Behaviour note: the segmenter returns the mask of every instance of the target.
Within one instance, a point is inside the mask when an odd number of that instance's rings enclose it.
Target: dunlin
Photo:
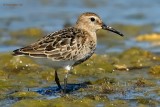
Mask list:
[[[97,43],[97,39],[96,32],[97,30],[102,29],[110,31],[115,33],[121,36],[123,36],[123,34],[116,30],[104,24],[101,19],[97,14],[91,12],[87,12],[80,15],[75,25],[76,26],[66,28],[49,34],[45,36],[36,42],[31,44],[27,46],[13,51],[13,55],[25,55],[36,58],[48,58],[48,60],[52,60],[53,62],[53,67],[55,70],[55,81],[60,89],[62,89],[61,85],[60,84],[57,72],[58,68],[62,68],[66,69],[66,74],[64,78],[64,92],[66,92],[67,82],[67,75],[73,66],[77,65],[85,61],[91,57],[95,51]]]

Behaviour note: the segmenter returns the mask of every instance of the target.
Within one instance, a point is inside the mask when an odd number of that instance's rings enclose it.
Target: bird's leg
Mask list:
[[[57,72],[57,70],[55,70],[55,81],[59,88],[59,89],[63,89],[62,88],[60,84],[59,79]]]
[[[71,69],[72,67],[68,65],[68,66],[65,67],[65,74],[66,72],[64,79],[64,93],[66,93],[67,85],[67,81],[68,73]]]
[[[67,86],[67,82],[68,72],[66,72],[64,79],[64,93],[66,93]]]

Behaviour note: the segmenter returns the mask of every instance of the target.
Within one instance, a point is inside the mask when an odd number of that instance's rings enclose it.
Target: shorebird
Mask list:
[[[54,69],[55,69],[55,81],[58,86],[58,88],[62,90],[62,88],[60,84],[59,79],[57,72],[58,68],[64,68],[66,72],[65,71],[66,74],[64,78],[64,86],[63,91],[66,92],[67,82],[67,75],[71,68],[85,61],[91,57],[95,51],[97,43],[97,39],[96,32],[97,30],[102,29],[110,31],[115,33],[121,36],[123,36],[123,34],[111,27],[104,24],[100,17],[96,14],[91,12],[87,12],[80,15],[76,23],[73,27],[69,27],[55,32],[49,34],[38,40],[38,41],[27,46],[13,51],[13,55],[24,55],[36,58],[48,58],[48,60],[52,60],[52,64]]]

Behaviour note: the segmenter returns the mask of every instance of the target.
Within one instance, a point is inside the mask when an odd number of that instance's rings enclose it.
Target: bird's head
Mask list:
[[[92,32],[96,32],[97,30],[102,29],[110,31],[115,33],[121,36],[123,36],[123,34],[111,27],[106,25],[107,24],[104,24],[100,17],[96,14],[95,13],[87,12],[82,14],[81,14],[78,19],[76,23],[76,27],[87,30]]]

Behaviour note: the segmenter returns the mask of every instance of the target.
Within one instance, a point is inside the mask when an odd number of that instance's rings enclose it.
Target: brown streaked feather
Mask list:
[[[18,49],[14,51],[14,55],[28,55],[37,58],[41,57],[46,58],[44,57],[52,58],[54,60],[73,60],[74,57],[75,59],[76,53],[74,56],[73,53],[71,58],[71,52],[75,50],[77,47],[77,51],[79,48],[81,43],[81,46],[83,46],[86,40],[86,37],[84,37],[88,35],[83,35],[84,33],[88,33],[85,31],[77,28],[71,27],[64,29],[57,32],[52,33],[42,38],[36,42],[30,45],[23,48]]]

